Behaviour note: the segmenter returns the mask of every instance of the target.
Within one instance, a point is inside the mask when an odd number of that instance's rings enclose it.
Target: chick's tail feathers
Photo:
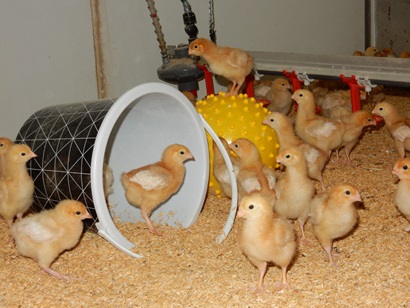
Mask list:
[[[127,189],[129,185],[129,180],[128,176],[126,172],[123,172],[121,175],[121,180],[122,186],[125,188],[123,189]]]

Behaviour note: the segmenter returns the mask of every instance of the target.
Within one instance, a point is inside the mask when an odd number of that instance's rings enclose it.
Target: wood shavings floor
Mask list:
[[[296,290],[277,291],[274,285],[280,281],[280,270],[276,267],[270,267],[265,278],[268,293],[256,295],[251,291],[257,284],[258,272],[241,253],[236,242],[239,221],[222,245],[215,241],[227,218],[230,206],[229,200],[209,196],[196,223],[188,229],[174,229],[164,226],[158,228],[167,235],[162,237],[150,235],[144,224],[119,224],[119,228],[124,235],[139,246],[138,252],[144,255],[144,259],[134,259],[118,250],[95,233],[86,232],[81,242],[76,248],[61,255],[52,266],[55,270],[78,278],[78,280],[61,281],[41,272],[36,263],[19,255],[14,247],[5,222],[0,220],[1,243],[0,284],[0,307],[333,307],[410,307],[410,234],[403,231],[409,224],[398,212],[392,202],[397,179],[390,173],[397,156],[392,140],[382,124],[375,129],[367,132],[350,156],[357,166],[350,167],[332,158],[324,174],[327,186],[346,181],[359,186],[364,202],[364,208],[359,209],[360,223],[352,235],[335,242],[336,257],[339,267],[331,267],[327,265],[325,254],[313,236],[309,222],[306,228],[307,236],[312,242],[299,247],[297,256],[287,277]],[[410,95],[400,96],[388,95],[387,100],[398,106],[402,111],[410,109]],[[295,224],[297,236],[299,231]]]

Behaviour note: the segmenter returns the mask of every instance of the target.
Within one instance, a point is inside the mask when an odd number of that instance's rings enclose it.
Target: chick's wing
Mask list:
[[[171,180],[171,176],[170,172],[166,169],[160,166],[150,166],[150,168],[139,171],[133,175],[130,179],[130,181],[138,184],[146,190],[159,190],[164,188],[169,184]]]

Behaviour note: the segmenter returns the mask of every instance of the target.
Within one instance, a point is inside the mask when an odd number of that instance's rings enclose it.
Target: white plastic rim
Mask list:
[[[128,91],[118,98],[107,113],[100,127],[95,141],[91,166],[91,185],[93,199],[99,222],[96,224],[99,234],[120,250],[134,257],[143,257],[131,250],[136,244],[131,242],[122,235],[115,225],[112,216],[117,217],[122,221],[143,221],[138,208],[131,205],[126,201],[123,187],[120,182],[120,173],[160,160],[162,152],[167,145],[178,143],[188,146],[196,160],[185,162],[186,174],[184,182],[180,190],[154,212],[151,217],[154,224],[159,223],[181,227],[188,227],[195,222],[203,206],[207,191],[209,176],[209,157],[207,141],[203,121],[193,106],[183,94],[171,86],[163,83],[153,82],[140,85]],[[104,198],[102,166],[105,160],[112,169],[114,177],[113,192],[109,197],[109,202],[113,207],[109,209]]]

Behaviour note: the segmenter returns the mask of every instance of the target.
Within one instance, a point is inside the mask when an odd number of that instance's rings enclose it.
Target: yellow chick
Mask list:
[[[400,158],[405,158],[406,151],[410,151],[410,119],[404,115],[400,114],[400,112],[391,104],[385,101],[377,104],[371,112],[383,118],[385,122],[388,131],[394,140],[396,149],[399,154]]]
[[[333,241],[338,238],[345,236],[352,231],[358,220],[358,215],[354,205],[355,202],[361,202],[362,200],[358,190],[355,186],[348,184],[342,184],[334,187],[328,192],[324,192],[317,195],[313,198],[311,206],[310,219],[313,227],[313,231],[320,244],[327,254],[329,265],[336,265],[332,255],[333,245]]]
[[[396,175],[400,180],[397,186],[394,201],[398,209],[410,223],[410,201],[409,203],[410,197],[410,158],[402,158],[397,161],[394,166],[392,173]],[[405,228],[405,231],[410,232],[410,226]]]
[[[32,178],[29,174],[25,163],[38,155],[34,154],[28,145],[20,144],[13,144],[10,148],[5,157],[5,168],[3,176],[0,180],[0,214],[7,222],[10,227],[16,215],[17,219],[21,219],[24,214],[29,208],[33,202],[34,182]]]
[[[246,195],[255,191],[261,191],[269,194],[273,191],[276,181],[276,175],[274,170],[263,164],[260,154],[255,144],[251,141],[245,138],[239,138],[231,142],[229,147],[239,158],[239,170],[237,176],[239,199]]]
[[[267,115],[263,122],[263,124],[267,125],[273,129],[274,129],[278,137],[280,146],[283,148],[298,147],[299,149],[304,155],[307,162],[308,174],[310,178],[320,182],[323,191],[325,190],[325,186],[322,173],[329,158],[328,153],[318,148],[303,141],[295,134],[292,122],[287,116],[277,112],[272,112],[271,114]]]
[[[78,244],[81,235],[83,231],[83,225],[82,220],[92,218],[92,217],[87,211],[86,207],[80,202],[72,200],[64,200],[57,204],[54,209],[46,210],[36,214],[28,216],[12,225],[11,230],[18,252],[22,255],[30,258],[37,262],[41,269],[53,276],[60,279],[66,279],[70,278],[51,269],[50,266],[59,255],[64,251],[72,248]]]
[[[129,203],[140,208],[142,216],[145,220],[151,233],[161,235],[152,224],[150,218],[151,212],[166,201],[179,190],[184,180],[185,174],[185,169],[184,162],[194,158],[189,149],[181,144],[174,144],[167,147],[163,152],[161,160],[155,163],[138,168],[122,174],[121,179],[122,185],[125,190],[125,197]]]
[[[249,75],[253,68],[253,57],[248,53],[238,48],[222,47],[218,47],[211,41],[204,38],[199,38],[190,43],[189,47],[188,54],[201,57],[207,62],[212,72],[217,75],[221,75],[233,83],[233,86],[227,95],[238,95],[239,90],[244,82],[247,75]]]
[[[332,150],[333,150],[340,146],[342,142],[342,138],[345,130],[345,124],[340,121],[319,116],[315,112],[315,104],[313,94],[309,90],[299,89],[291,96],[298,104],[298,112],[296,113],[295,128],[296,134],[303,140],[308,143],[317,147],[330,154]]]
[[[307,165],[305,157],[298,148],[293,147],[291,148],[286,148],[281,150],[277,158],[277,162],[286,166],[286,169],[284,173],[278,180],[276,184],[276,194],[277,198],[274,209],[278,214],[289,219],[297,220],[301,231],[301,240],[305,241],[305,236],[304,227],[309,215],[311,201],[315,192],[314,182],[307,176]]]
[[[287,275],[287,269],[294,257],[296,252],[296,245],[294,231],[289,221],[273,212],[270,202],[265,195],[258,193],[253,193],[243,198],[240,202],[237,217],[244,219],[242,227],[238,234],[238,240],[240,248],[252,264],[258,268],[260,273],[258,283],[255,292],[262,292],[265,290],[264,285],[264,278],[266,271],[268,262],[272,262],[281,268],[282,272],[282,276],[281,283],[279,288],[282,289],[288,286]]]
[[[291,97],[292,95],[290,91],[291,87],[288,80],[284,78],[276,78],[273,82],[271,89],[267,93],[265,98],[271,102],[267,107],[268,110],[272,112],[279,112],[286,115],[290,112],[293,104],[292,98]]]

